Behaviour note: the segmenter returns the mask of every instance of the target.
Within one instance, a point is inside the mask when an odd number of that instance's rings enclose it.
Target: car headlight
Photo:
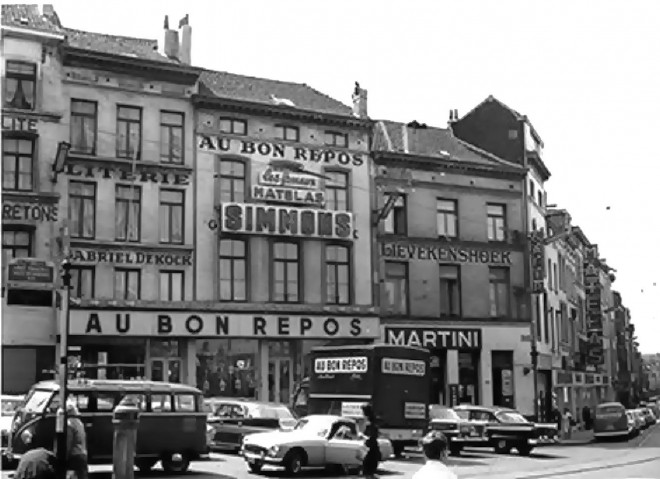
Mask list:
[[[26,429],[21,433],[20,437],[23,443],[27,445],[31,443],[33,436],[32,432],[28,429]]]
[[[278,452],[280,451],[280,447],[276,445],[277,446],[272,446],[268,451],[268,456],[273,457],[277,456]]]

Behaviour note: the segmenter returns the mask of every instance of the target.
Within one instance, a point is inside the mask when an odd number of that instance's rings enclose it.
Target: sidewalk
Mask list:
[[[569,446],[574,445],[582,445],[591,443],[594,439],[593,432],[592,430],[576,430],[572,432],[570,439],[560,439],[557,445]]]

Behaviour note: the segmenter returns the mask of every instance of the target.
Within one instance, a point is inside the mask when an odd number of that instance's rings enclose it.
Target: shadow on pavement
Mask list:
[[[203,471],[188,470],[187,472],[180,474],[174,477],[186,476],[186,477],[202,479],[202,478],[215,479],[236,479],[235,476]],[[174,476],[166,474],[163,470],[154,470],[147,473],[141,473],[136,471],[135,476],[137,478],[147,478],[154,479],[159,478],[170,479]],[[89,479],[112,479],[113,475],[111,471],[100,471],[98,472],[89,472]]]

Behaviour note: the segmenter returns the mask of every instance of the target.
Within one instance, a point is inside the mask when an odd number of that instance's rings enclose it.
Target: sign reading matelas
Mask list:
[[[367,357],[338,357],[334,358],[316,358],[314,365],[314,372],[320,374],[342,374],[365,373],[368,369],[368,361]]]
[[[426,372],[426,366],[425,361],[388,358],[382,358],[382,372],[388,374],[419,376],[425,376]]]

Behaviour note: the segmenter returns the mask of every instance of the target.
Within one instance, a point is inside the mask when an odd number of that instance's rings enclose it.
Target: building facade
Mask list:
[[[3,151],[2,216],[2,377],[3,393],[25,392],[35,381],[48,377],[55,364],[55,343],[56,339],[53,282],[55,274],[52,262],[47,268],[48,278],[36,284],[32,281],[17,281],[17,270],[8,264],[15,258],[32,258],[43,261],[51,261],[56,246],[52,240],[57,234],[60,219],[66,215],[59,202],[59,192],[52,186],[50,168],[56,156],[57,147],[64,130],[63,119],[64,105],[60,78],[61,62],[58,50],[64,39],[63,33],[51,16],[53,11],[40,9],[35,5],[2,5],[2,56],[2,147]]]
[[[374,197],[379,259],[377,273],[381,295],[380,308],[384,342],[424,347],[431,351],[433,378],[431,403],[450,405],[466,403],[515,407],[527,415],[533,413],[533,383],[529,351],[530,313],[525,301],[523,198],[524,169],[455,138],[449,130],[428,127],[416,122],[405,124],[381,121],[376,124],[374,135]]]

